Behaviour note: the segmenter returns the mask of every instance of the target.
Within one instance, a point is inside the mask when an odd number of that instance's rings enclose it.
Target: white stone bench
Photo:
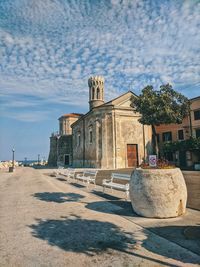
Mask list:
[[[58,166],[58,168],[54,170],[52,174],[55,176],[60,175],[58,174],[62,174],[60,173],[64,171],[64,167],[62,166]]]
[[[91,182],[92,183],[96,186],[96,178],[98,171],[99,170],[94,171],[96,170],[87,170],[82,173],[84,174],[77,174],[76,177],[77,180],[81,180],[83,182],[87,183],[87,188]]]
[[[67,170],[68,172],[66,176],[67,176],[67,178],[75,179],[75,177],[76,169],[68,168]]]
[[[63,169],[65,168],[61,169],[58,171],[58,174],[65,176],[68,176],[68,169]]]
[[[63,169],[59,171],[59,173],[60,175],[65,176],[68,178],[72,178],[73,180],[75,177],[76,169],[68,168],[67,169]]]
[[[105,188],[107,187],[112,189],[116,189],[122,191],[124,191],[126,194],[126,199],[128,199],[129,193],[129,183],[131,175],[119,173],[112,173],[111,175],[111,179],[104,179],[102,183],[103,189],[104,194],[105,192]],[[127,183],[126,184],[122,184],[118,182],[121,180],[122,181],[127,181]]]

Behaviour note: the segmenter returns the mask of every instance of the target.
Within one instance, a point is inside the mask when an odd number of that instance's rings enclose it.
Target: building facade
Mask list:
[[[185,118],[181,124],[167,124],[169,125],[163,124],[156,128],[158,140],[159,145],[161,154],[162,154],[162,147],[164,143],[169,142],[174,142],[187,140],[191,138],[191,137],[196,138],[200,138],[200,97],[190,99],[190,115]],[[163,156],[169,160],[174,162],[177,166],[189,168],[193,166],[196,162],[200,162],[200,151],[191,149],[187,150],[183,148],[179,151],[163,153]]]
[[[144,126],[138,122],[140,115],[130,106],[131,102],[131,97],[136,97],[132,92],[128,92],[111,101],[104,103],[104,79],[101,77],[91,77],[88,82],[89,88],[89,99],[90,111],[72,124],[73,148],[73,167],[91,167],[109,169],[124,168],[138,166],[142,160],[148,153],[151,147],[151,130],[149,126]]]
[[[72,113],[70,114],[66,114],[62,116],[58,119],[59,121],[59,132],[53,133],[52,134],[50,138],[50,151],[48,160],[48,164],[51,166],[71,166],[73,161],[73,156],[72,135],[72,130],[71,126],[74,122],[80,118],[82,114]]]
[[[89,112],[84,115],[76,117],[73,123],[70,116],[59,118],[60,127],[59,138],[65,135],[70,136],[71,140],[66,141],[71,143],[71,149],[60,154],[61,148],[59,144],[58,136],[50,138],[51,142],[50,149],[50,154],[54,156],[54,164],[55,162],[55,155],[56,139],[57,137],[57,161],[67,166],[64,155],[70,154],[71,161],[70,162],[73,167],[86,167],[108,169],[112,169],[132,167],[138,166],[142,161],[151,152],[151,140],[152,134],[150,126],[144,126],[137,120],[141,117],[131,106],[131,98],[137,96],[130,91],[106,103],[104,101],[104,77],[96,76],[88,79],[89,93]]]

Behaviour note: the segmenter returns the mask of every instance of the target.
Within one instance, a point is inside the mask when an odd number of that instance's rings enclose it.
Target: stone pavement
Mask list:
[[[74,183],[74,180],[70,179],[67,180],[65,177],[60,175],[57,179],[74,186],[79,187],[83,190],[90,193],[100,197],[103,200],[91,203],[87,205],[87,208],[108,214],[113,213],[122,216],[128,220],[133,222],[149,230],[154,233],[175,243],[200,255],[200,211],[188,208],[186,214],[180,217],[167,219],[162,219],[144,218],[139,216],[133,211],[130,200],[125,202],[125,194],[122,192],[114,190],[106,189],[106,195],[102,191],[102,187],[90,185],[89,190],[86,186],[82,187],[83,184],[80,182]],[[112,204],[112,209],[110,208],[110,204]]]
[[[198,266],[200,259],[198,247],[199,243],[194,240],[188,241],[197,245],[191,248],[177,242],[163,235],[159,228],[165,228],[171,226],[186,226],[190,225],[198,226],[199,218],[199,213],[189,210],[188,215],[181,219],[157,220],[141,218],[132,213],[129,203],[120,198],[121,192],[115,192],[111,196],[109,191],[103,198],[100,186],[96,190],[92,187],[88,190],[79,183],[72,181],[66,182],[63,177],[50,177],[46,170],[36,170],[29,168],[20,168],[14,173],[1,173],[0,184],[1,188],[0,195],[0,266],[92,266],[191,266]],[[175,238],[178,230],[169,228],[168,233],[174,233]],[[191,214],[194,218],[190,218]]]

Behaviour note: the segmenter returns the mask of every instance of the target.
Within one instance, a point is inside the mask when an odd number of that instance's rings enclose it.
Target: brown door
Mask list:
[[[138,157],[137,144],[128,144],[127,147],[127,155],[128,167],[137,167],[138,165]]]

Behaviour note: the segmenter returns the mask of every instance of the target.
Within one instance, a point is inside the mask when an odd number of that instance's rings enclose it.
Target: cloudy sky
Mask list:
[[[200,24],[200,1],[164,0],[69,0],[0,0],[0,129],[0,160],[11,158],[11,148],[15,146],[17,159],[36,159],[38,153],[43,157],[48,158],[50,133],[58,129],[58,123],[57,118],[64,113],[75,112],[86,112],[88,108],[88,93],[87,78],[92,75],[103,75],[105,79],[105,96],[107,101],[129,90],[139,94],[144,86],[150,84],[157,88],[162,84],[171,83],[175,89],[191,98],[200,95],[200,36],[199,32]]]

